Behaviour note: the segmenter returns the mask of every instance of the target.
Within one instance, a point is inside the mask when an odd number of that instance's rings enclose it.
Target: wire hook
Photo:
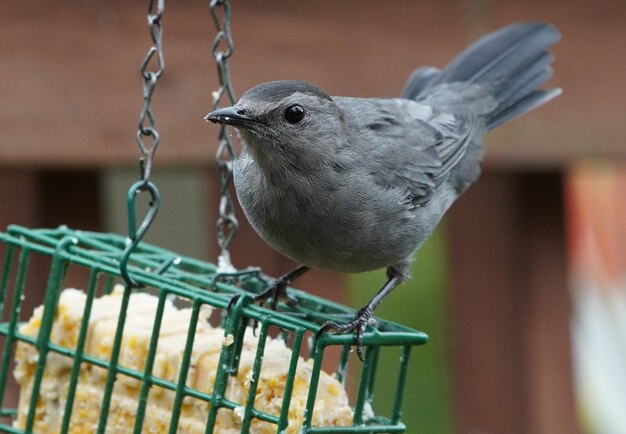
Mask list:
[[[155,184],[150,181],[145,181],[141,180],[133,184],[130,188],[127,195],[128,215],[128,236],[126,240],[126,245],[120,261],[120,272],[127,285],[134,288],[142,286],[130,274],[128,270],[128,264],[131,254],[140,242],[154,220],[160,206],[160,194]],[[146,191],[150,194],[150,202],[148,211],[137,229],[136,209],[137,198],[139,194]]]

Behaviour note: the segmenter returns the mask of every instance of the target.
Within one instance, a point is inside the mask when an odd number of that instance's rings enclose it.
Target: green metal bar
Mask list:
[[[275,425],[279,424],[279,418],[275,416],[262,412],[256,409],[252,409],[251,412],[252,417],[259,420],[271,423]]]
[[[275,416],[262,412],[256,409],[252,409],[252,417],[256,419],[274,424],[278,424],[279,419]],[[212,395],[208,395],[191,388],[185,388],[185,395],[194,398],[200,399],[204,401],[210,402]],[[241,406],[240,404],[227,399],[222,397],[220,404],[220,408],[224,408],[228,409],[233,410]]]
[[[107,273],[106,276],[104,286],[104,293],[108,295],[112,293],[115,283],[115,279],[113,275]]]
[[[175,397],[172,410],[172,417],[170,423],[169,434],[176,434],[178,426],[182,405],[185,395],[184,393],[187,381],[187,377],[191,361],[191,357],[197,326],[199,315],[202,305],[201,301],[198,299],[194,299],[191,312],[190,324],[188,329],[186,342],[182,358],[176,391]]]
[[[73,410],[73,406],[75,394],[80,372],[80,366],[83,359],[84,347],[88,331],[94,296],[99,274],[99,270],[95,268],[91,270],[86,294],[86,298],[84,311],[76,347],[73,356],[73,363],[68,387],[66,403],[61,426],[61,432],[65,433],[69,432],[69,426]]]
[[[351,345],[343,345],[341,350],[336,377],[339,382],[345,387],[345,384],[347,376],[347,371],[349,356],[351,349]]]
[[[190,298],[194,296],[202,296],[207,303],[219,307],[226,307],[229,300],[220,294],[211,293],[208,296],[206,291],[202,291],[195,287],[164,276],[155,276],[152,272],[144,270],[135,270],[133,274],[140,274],[142,278],[140,282],[146,286],[162,287],[167,285],[169,291],[177,295]],[[27,247],[34,251],[52,256],[54,251],[40,245],[11,237],[1,237],[5,234],[0,234],[0,239],[4,238],[4,241],[9,244]],[[90,267],[94,265],[94,261],[72,255],[66,254],[65,257],[72,262],[86,267]],[[119,276],[119,270],[114,266],[105,263],[99,264],[102,270],[110,274]],[[223,285],[219,285],[221,290]]]
[[[365,422],[363,418],[363,412],[365,404],[370,399],[369,388],[371,376],[375,367],[375,361],[378,348],[374,347],[369,347],[366,349],[365,360],[362,367],[357,395],[354,410],[353,425],[361,425]]]
[[[398,424],[402,415],[401,408],[408,369],[411,346],[407,345],[403,347],[403,351],[400,362],[400,368],[394,404],[392,412],[392,417],[391,422],[394,424]]]
[[[144,260],[148,257],[146,254],[141,255],[141,247],[145,244],[139,244],[131,259],[137,264],[138,268],[146,268],[155,269],[154,273],[161,274],[167,270],[172,265],[178,262],[179,257],[171,252],[151,246],[154,252],[150,257],[155,260],[151,261]],[[108,243],[95,240],[92,232],[89,236],[78,236],[80,244],[85,244],[91,247],[98,249],[97,255],[98,259],[103,260],[103,251],[108,251],[110,256],[106,256],[111,263],[117,263],[118,260],[119,250],[124,248],[123,243],[119,242],[119,249],[114,249],[111,242]],[[92,252],[76,246],[75,253],[89,258],[96,255]],[[163,262],[164,256],[169,257]],[[159,265],[155,267],[158,261]]]
[[[2,279],[0,282],[0,319],[4,318],[4,313],[5,303],[7,292],[8,286],[8,282],[13,262],[13,258],[14,246],[8,245],[5,253],[5,257],[2,275]]]
[[[108,417],[114,384],[118,372],[120,371],[118,363],[123,333],[131,291],[131,286],[125,285],[123,294],[121,304],[118,322],[113,344],[105,387],[98,425],[97,434],[104,434],[106,429],[107,417]]]
[[[211,402],[205,434],[211,434],[214,430],[218,409],[222,406],[228,378],[229,374],[228,370],[224,369],[225,366],[230,366],[233,356],[233,344],[228,346],[222,346],[215,379]],[[228,315],[228,319],[224,328],[225,329],[224,336],[231,334],[235,334],[240,325],[244,307],[251,302],[251,297],[247,296],[242,296],[231,308]]]
[[[83,362],[102,368],[109,370],[111,366],[110,362],[84,354],[83,357]],[[140,381],[143,377],[143,373],[123,366],[117,366],[117,373]],[[183,394],[189,396],[208,402],[212,400],[212,395],[208,394],[186,387]],[[74,351],[54,344],[49,344],[49,350],[58,354],[72,358],[76,355]],[[157,378],[152,378],[153,385],[176,392],[177,384],[169,381]],[[16,339],[35,345],[36,338],[24,335],[16,334]],[[238,407],[238,404],[233,404],[232,408]]]
[[[201,297],[204,302],[213,306],[223,308],[227,306],[229,299],[221,294],[209,293],[197,289],[196,287],[161,276],[156,276],[152,273],[148,271],[143,270],[133,273],[142,275],[142,279],[138,279],[146,286],[163,287],[173,294],[188,298]],[[55,254],[50,249],[42,247],[36,244],[22,241],[9,237],[4,237],[4,241],[9,244],[26,247],[35,252],[50,255]],[[86,259],[69,255],[66,259],[76,264],[89,268],[95,265],[95,263]],[[108,264],[99,264],[103,272],[114,275],[118,275],[120,271]],[[0,239],[2,239],[3,234],[0,234]],[[264,308],[263,312],[268,312]]]
[[[272,325],[288,330],[293,332],[299,328],[305,328],[311,331],[316,331],[320,326],[307,321],[301,321],[294,318],[290,318],[288,314],[274,311],[254,305],[250,305],[243,310],[245,316],[251,319],[256,319],[260,321],[269,317]]]
[[[98,252],[92,257],[85,257],[68,252],[60,252],[59,254],[68,260],[77,264],[87,267],[94,265],[94,262],[98,263],[103,271],[113,275],[119,275],[119,270],[117,270],[117,260],[111,260],[105,263],[101,263],[102,256]],[[32,251],[52,256],[56,253],[53,248],[43,246],[34,242],[0,233],[0,237],[5,243],[22,247],[29,247]],[[133,273],[139,272],[144,278],[149,278],[144,283],[148,286],[159,286],[163,284],[162,276],[155,276],[153,272],[142,269],[136,269]],[[182,285],[187,290],[199,293],[204,291],[200,291],[196,286]],[[178,281],[170,278],[167,282],[180,286]],[[149,269],[151,265],[161,265],[151,262],[144,263]],[[212,297],[219,297],[219,294],[213,294]],[[228,300],[225,300],[224,306],[228,305]],[[134,259],[138,254],[133,254]],[[115,237],[111,233],[110,237]],[[163,252],[168,252],[164,249]]]
[[[396,332],[387,332],[383,333],[375,332],[369,332],[364,335],[363,342],[363,346],[398,346],[406,344],[407,342],[413,345],[423,344],[427,342],[427,337],[424,333]],[[322,337],[327,345],[354,345],[354,334],[337,335],[327,334]]]
[[[165,273],[171,266],[176,264],[180,261],[180,257],[173,255],[170,257],[166,257],[165,259],[161,258],[162,262],[161,263],[154,271],[155,274],[160,275]]]
[[[234,340],[232,345],[232,356],[229,363],[228,369],[228,373],[232,376],[237,375],[245,334],[247,327],[247,321],[239,321],[237,331],[234,335]],[[231,315],[225,311],[227,319]],[[267,322],[267,318],[262,321]],[[245,316],[245,307],[243,311]]]
[[[159,296],[148,352],[145,364],[138,404],[135,420],[134,434],[141,434],[148,398],[149,390],[152,384],[152,372],[154,364],[163,315],[167,293],[166,291],[160,291]]]
[[[304,434],[307,434],[311,428],[312,420],[319,381],[325,348],[323,338],[319,340],[315,340],[313,356],[314,361],[311,376],[308,396],[303,419],[302,430]]]
[[[26,273],[29,257],[29,249],[22,249],[19,256],[17,273],[12,305],[7,332],[4,344],[2,362],[0,373],[0,390],[4,398],[7,379],[10,374],[9,368],[11,360],[12,351],[11,351],[15,338],[15,332],[20,313]]]
[[[372,356],[369,379],[368,379],[366,387],[366,403],[367,401],[371,402],[373,398],[375,385],[376,374],[378,370],[378,364],[380,353],[380,347],[370,347],[373,354]]]
[[[245,404],[244,412],[242,420],[242,425],[241,432],[245,433],[249,431],[251,422],[251,410],[254,409],[254,402],[258,385],[267,336],[268,330],[268,323],[265,319],[261,324],[261,329],[259,335],[255,359],[253,363],[252,372],[247,400]]]
[[[39,239],[43,240],[54,250],[59,240],[59,236],[51,237],[45,234],[46,233],[38,230],[35,234],[31,229],[16,225],[8,225],[7,232],[12,235],[16,235],[17,238],[21,238],[32,239],[35,235]]]
[[[363,434],[370,434],[379,433],[383,434],[402,433],[406,432],[406,427],[403,423],[395,426],[383,425],[351,426],[353,427],[318,427],[309,429],[303,433],[308,434],[356,434],[360,433]]]
[[[279,415],[278,432],[285,432],[289,423],[288,418],[296,372],[297,367],[304,334],[304,330],[301,329],[296,332],[291,350],[292,350],[289,368],[287,375],[280,416]]]
[[[109,370],[111,366],[110,362],[87,355],[83,353],[82,361],[91,365]],[[117,373],[140,381],[143,377],[143,373],[132,369],[121,366],[117,366]],[[73,350],[50,343],[49,346],[49,351],[71,358],[74,358],[77,353]],[[172,391],[176,390],[178,384],[165,380],[156,378],[152,378],[153,385]],[[210,402],[212,396],[192,389],[185,389],[185,394],[205,401]],[[16,333],[16,339],[35,346],[36,338],[19,334]]]
[[[0,410],[0,417],[14,417],[18,414],[18,410],[14,408],[3,408],[1,409]]]
[[[49,351],[54,352],[61,355],[72,358],[76,355],[75,351],[55,344],[49,343]],[[84,354],[83,357],[83,361],[92,365],[103,368],[108,369],[110,365],[108,361],[106,361]],[[35,337],[20,334],[16,332],[15,334],[15,338],[20,341],[30,344],[34,346],[36,345],[37,338]],[[135,371],[131,371],[135,374],[129,374],[129,375],[141,380],[141,373]]]
[[[24,434],[25,432],[24,430],[18,429],[6,424],[0,423],[0,432],[6,433],[17,434]]]
[[[59,291],[59,287],[65,275],[68,263],[59,256],[61,255],[55,255],[52,262],[44,302],[44,309],[38,334],[36,344],[38,355],[37,364],[35,369],[30,402],[25,429],[26,432],[32,432],[36,414],[36,409],[39,397],[39,393],[46,364],[50,341],[50,336],[56,312]],[[75,238],[67,236],[60,240],[55,250],[57,253],[63,250],[70,244],[76,242]]]

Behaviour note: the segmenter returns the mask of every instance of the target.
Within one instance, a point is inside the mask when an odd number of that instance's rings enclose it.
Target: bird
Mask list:
[[[356,273],[385,268],[387,279],[375,296],[347,322],[327,321],[318,330],[317,337],[327,332],[354,333],[358,357],[363,360],[363,337],[375,309],[393,289],[410,277],[410,270],[414,255],[433,232],[450,206],[477,180],[485,150],[484,134],[508,121],[541,106],[561,93],[561,88],[541,89],[542,85],[553,75],[551,46],[560,39],[560,33],[552,24],[540,22],[523,22],[510,25],[480,38],[464,50],[442,69],[431,66],[417,68],[409,77],[400,98],[368,98],[330,96],[317,86],[304,81],[282,80],[259,84],[246,91],[235,105],[215,110],[205,116],[205,120],[234,127],[240,138],[242,149],[234,164],[234,186],[243,212],[256,232],[274,249],[301,265],[277,279],[253,299],[260,304],[270,301],[270,307],[275,310],[279,299],[292,306],[297,301],[287,293],[287,288],[295,279],[312,269],[328,270],[341,273]]]

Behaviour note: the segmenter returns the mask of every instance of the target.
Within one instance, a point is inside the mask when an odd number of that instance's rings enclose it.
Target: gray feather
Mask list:
[[[506,27],[481,38],[467,48],[450,63],[432,85],[447,82],[463,81],[472,83],[510,77],[520,65],[524,64],[551,45],[558,41],[560,37],[559,32],[551,25],[543,23],[521,23]]]
[[[417,70],[407,84],[408,95],[419,101],[437,104],[438,100],[450,105],[449,97],[446,93],[452,83],[459,83],[454,91],[456,100],[465,93],[457,88],[466,85],[465,98],[466,109],[484,114],[484,123],[487,129],[491,129],[546,102],[560,91],[552,90],[540,94],[536,93],[537,88],[552,76],[550,65],[554,57],[546,50],[560,39],[560,34],[552,25],[541,23],[522,23],[509,26],[479,39],[455,58],[441,73],[426,75]],[[474,88],[470,93],[472,86],[484,89],[489,94],[491,101]],[[491,103],[491,108],[485,111],[482,107],[487,107]]]
[[[498,113],[496,117],[490,118],[487,128],[492,129],[520,115],[528,112],[546,103],[562,93],[561,88],[554,88],[556,89],[544,90],[537,90],[516,101],[514,105],[503,111]]]
[[[511,105],[505,102],[513,102],[530,93],[536,89],[542,84],[551,78],[553,74],[553,69],[549,66],[554,57],[551,53],[544,53],[532,67],[520,74],[497,94],[498,100],[502,101],[496,110],[492,114],[492,116],[503,109]]]

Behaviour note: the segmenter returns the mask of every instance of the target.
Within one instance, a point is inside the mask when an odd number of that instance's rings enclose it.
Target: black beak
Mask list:
[[[204,119],[211,122],[216,123],[235,126],[248,126],[251,124],[258,123],[265,124],[260,120],[247,114],[245,109],[236,106],[232,106],[216,110],[206,115]]]

